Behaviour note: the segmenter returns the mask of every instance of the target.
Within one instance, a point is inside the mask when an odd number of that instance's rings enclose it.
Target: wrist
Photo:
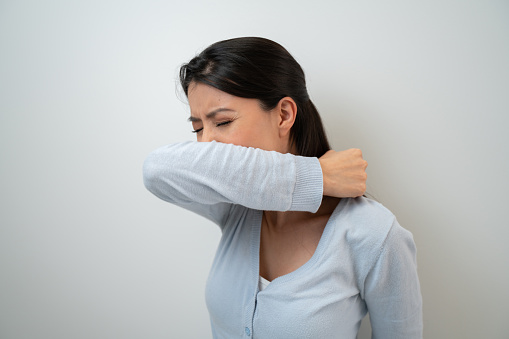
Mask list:
[[[322,187],[323,195],[326,196],[330,195],[328,191],[328,187],[330,187],[329,180],[326,169],[326,166],[321,158],[318,158],[319,161],[322,173]]]

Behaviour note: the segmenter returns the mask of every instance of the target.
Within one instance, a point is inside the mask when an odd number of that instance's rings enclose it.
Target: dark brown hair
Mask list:
[[[297,103],[297,116],[290,133],[290,138],[299,155],[313,157],[320,157],[330,149],[321,119],[316,108],[308,96],[304,73],[301,67],[285,48],[275,42],[264,38],[252,37],[246,37],[220,41],[213,44],[180,68],[180,82],[187,97],[190,83],[197,82],[209,85],[229,94],[239,97],[259,99],[262,109],[270,110],[277,106],[280,100],[285,97],[290,97]]]

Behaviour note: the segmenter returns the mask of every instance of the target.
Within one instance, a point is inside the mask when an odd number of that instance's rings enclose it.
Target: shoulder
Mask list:
[[[375,245],[380,246],[386,238],[396,219],[393,213],[380,203],[364,197],[344,199],[339,205],[333,215],[336,223],[336,227],[342,229],[352,244],[362,244],[369,243],[370,248]]]
[[[348,252],[359,278],[362,280],[377,261],[382,253],[389,248],[396,248],[406,242],[414,243],[411,233],[400,226],[393,213],[380,203],[364,197],[356,198],[346,199],[339,204],[332,216],[334,223],[334,234],[335,241],[341,253]]]
[[[394,214],[388,209],[380,203],[368,198],[364,197],[358,197],[356,198],[346,198],[345,204],[343,208],[346,211],[352,216],[355,215],[366,217],[375,218],[393,218]],[[340,207],[340,205],[337,206]]]
[[[412,239],[412,234],[398,223],[396,216],[387,208],[380,203],[365,197],[354,198],[348,199],[343,210],[339,213],[344,219],[348,221],[350,227],[348,231],[353,235],[355,235],[375,244],[378,244],[378,248],[382,247],[393,242],[397,242],[400,239]]]

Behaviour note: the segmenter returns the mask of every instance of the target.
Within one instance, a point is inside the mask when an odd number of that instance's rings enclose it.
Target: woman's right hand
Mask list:
[[[339,198],[362,196],[365,192],[367,175],[366,173],[367,163],[362,157],[362,152],[358,149],[351,149],[339,152],[331,150],[324,154],[319,160],[322,169],[323,177],[323,195]]]

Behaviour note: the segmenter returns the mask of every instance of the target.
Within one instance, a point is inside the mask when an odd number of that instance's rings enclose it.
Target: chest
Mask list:
[[[259,272],[261,276],[270,281],[294,271],[309,261],[314,254],[317,248],[326,225],[328,218],[314,218],[316,219],[303,221],[294,225],[290,225],[278,230],[271,229],[268,225],[265,219],[262,219],[260,239],[259,260]]]
[[[215,338],[247,337],[245,333],[250,333],[252,338],[273,338],[275,333],[286,333],[286,337],[331,338],[355,338],[359,324],[366,311],[364,303],[359,297],[359,291],[352,281],[354,274],[350,261],[341,259],[348,257],[340,249],[346,249],[345,237],[338,233],[334,222],[329,222],[322,235],[302,234],[315,239],[315,254],[308,253],[309,260],[290,273],[272,281],[266,289],[258,292],[258,276],[260,271],[259,258],[264,256],[258,251],[264,246],[260,244],[262,216],[258,211],[251,211],[236,218],[235,223],[225,228],[213,262],[206,288],[206,301]],[[279,251],[277,247],[269,247],[267,252],[289,254],[286,250]],[[289,241],[291,237],[269,238],[271,245],[273,240]],[[298,266],[303,261],[293,261],[292,267]],[[295,255],[291,254],[286,257],[295,259]]]

